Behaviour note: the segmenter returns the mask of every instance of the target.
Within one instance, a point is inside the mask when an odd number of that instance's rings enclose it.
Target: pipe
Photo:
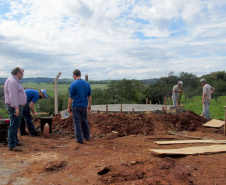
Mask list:
[[[57,83],[58,79],[61,74],[61,72],[59,72],[55,78],[54,80],[55,88],[55,114],[58,114],[58,100],[57,87]]]

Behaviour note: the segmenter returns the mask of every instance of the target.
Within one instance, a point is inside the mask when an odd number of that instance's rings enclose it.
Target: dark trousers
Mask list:
[[[23,108],[24,107],[20,105],[19,108],[19,112],[20,112],[19,116],[15,116],[14,114],[15,112],[15,108],[8,105],[6,105],[7,109],[9,113],[10,119],[10,125],[8,131],[8,146],[9,148],[13,148],[18,144],[18,140],[17,135],[18,129],[20,125],[22,114]]]
[[[23,115],[20,126],[20,133],[22,134],[26,132],[25,128],[26,126],[27,125],[30,135],[34,135],[36,134],[36,130],[32,122],[32,117],[31,117],[29,104],[27,103],[23,108]]]
[[[87,107],[73,107],[72,109],[73,113],[73,117],[75,133],[76,138],[78,142],[82,142],[84,137],[87,141],[90,137],[89,128],[87,117]]]

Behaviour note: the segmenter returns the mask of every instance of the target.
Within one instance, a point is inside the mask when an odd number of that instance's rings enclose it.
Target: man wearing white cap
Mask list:
[[[36,130],[32,122],[31,115],[31,111],[33,115],[37,116],[37,114],[34,109],[35,103],[39,100],[37,99],[48,98],[47,93],[45,89],[42,89],[39,91],[31,89],[26,89],[25,92],[27,96],[27,102],[25,106],[23,108],[23,116],[21,121],[20,130],[20,134],[23,135],[28,135],[28,134],[25,129],[26,124],[27,125],[29,132],[31,136],[39,136],[39,135]]]
[[[205,117],[205,118],[210,119],[209,107],[211,100],[211,95],[215,90],[212,86],[206,83],[206,78],[205,80],[204,78],[200,80],[200,82],[203,88],[203,94],[202,99],[203,107],[203,111],[202,116],[204,113]]]
[[[177,85],[174,86],[172,90],[172,95],[173,105],[176,106],[178,105],[178,101],[179,93],[182,93],[182,89],[181,88],[183,84],[183,82],[182,81],[178,81]]]

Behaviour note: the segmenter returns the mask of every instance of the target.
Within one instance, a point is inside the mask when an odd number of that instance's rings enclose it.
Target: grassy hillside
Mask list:
[[[54,96],[55,87],[54,84],[40,83],[41,84],[33,83],[24,83],[22,84],[25,89],[37,89],[35,90],[46,89],[48,94],[48,95],[53,96]],[[70,88],[70,84],[58,84],[57,86],[58,92],[57,90],[59,96],[60,95],[65,95],[68,91],[69,86]],[[106,84],[91,84],[91,88],[93,89],[97,88],[101,88],[102,89],[107,88]]]
[[[225,110],[224,106],[226,106],[226,96],[222,96],[218,98],[217,103],[213,98],[210,105],[210,117],[212,118],[221,119],[225,119]],[[189,99],[187,99],[186,103],[182,101],[183,106],[184,104],[184,109],[188,110],[192,110],[193,111],[197,114],[200,115],[202,112],[202,97],[200,96],[196,96]]]

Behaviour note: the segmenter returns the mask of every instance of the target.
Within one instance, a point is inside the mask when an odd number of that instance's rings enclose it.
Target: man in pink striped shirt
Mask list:
[[[5,103],[9,113],[10,119],[10,125],[8,131],[8,144],[9,150],[14,151],[22,151],[22,149],[17,146],[21,145],[18,141],[17,134],[18,128],[19,128],[22,116],[23,105],[27,104],[26,103],[27,97],[23,87],[20,82],[23,76],[23,69],[16,67],[11,71],[12,76],[7,79],[4,86],[4,89]]]

